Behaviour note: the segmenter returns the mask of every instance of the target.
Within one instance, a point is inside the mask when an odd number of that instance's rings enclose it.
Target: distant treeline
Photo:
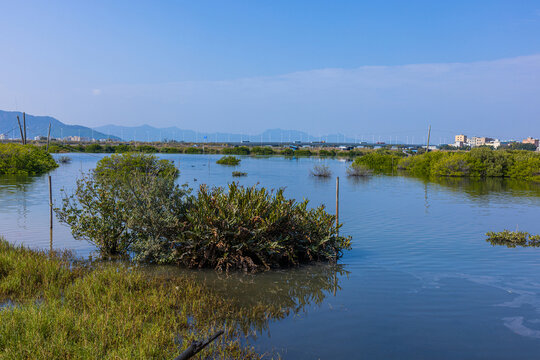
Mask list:
[[[376,151],[355,159],[355,164],[367,166],[377,171],[401,170],[416,176],[429,177],[473,177],[477,178],[496,177],[503,177],[519,179],[540,181],[540,153],[523,150],[494,150],[484,147],[464,151],[451,152],[445,151],[435,151],[413,155],[409,155],[392,151]]]
[[[49,149],[51,153],[81,152],[92,153],[120,153],[131,152],[154,153],[173,153],[196,154],[213,154],[236,155],[274,155],[297,156],[324,156],[328,157],[341,156],[349,157],[360,156],[372,151],[371,149],[340,150],[312,149],[301,148],[295,150],[291,148],[274,148],[266,146],[258,146],[250,147],[246,146],[228,147],[220,147],[210,146],[206,147],[182,146],[173,147],[169,146],[157,146],[145,144],[141,145],[120,144],[116,145],[110,144],[105,145],[97,144],[80,145],[61,144],[57,143],[51,145]]]

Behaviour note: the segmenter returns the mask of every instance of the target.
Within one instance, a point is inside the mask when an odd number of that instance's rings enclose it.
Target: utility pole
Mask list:
[[[428,130],[428,134],[427,143],[426,152],[429,152],[430,135],[431,130],[431,126],[430,124]]]

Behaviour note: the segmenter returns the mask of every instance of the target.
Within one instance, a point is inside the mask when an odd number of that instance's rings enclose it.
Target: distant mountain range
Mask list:
[[[77,136],[98,139],[116,138],[106,134],[92,129],[88,127],[77,125],[69,125],[49,116],[37,116],[26,114],[27,139],[30,140],[37,136],[47,136],[49,122],[51,125],[51,138],[62,138],[70,136]],[[22,125],[23,117],[22,112],[8,111],[4,111],[0,110],[0,135],[5,134],[9,138],[15,138],[20,139],[20,132],[17,119],[18,114]]]
[[[319,137],[311,135],[305,132],[294,130],[270,129],[256,135],[216,132],[212,133],[181,129],[177,127],[158,128],[146,125],[131,127],[112,125],[106,125],[104,126],[96,127],[95,130],[115,136],[128,141],[163,141],[170,140],[190,142],[235,142],[248,141],[256,143],[259,142],[287,142],[302,141],[307,142],[311,141],[342,142],[349,142],[360,141],[360,139],[355,139],[339,134],[324,135]]]
[[[192,130],[187,130],[176,127],[157,128],[149,125],[131,127],[127,126],[108,125],[91,128],[79,125],[69,125],[49,116],[38,116],[26,114],[27,138],[30,140],[37,136],[47,136],[49,122],[51,126],[51,138],[64,138],[70,136],[78,136],[91,139],[107,139],[144,142],[163,141],[169,140],[191,142],[235,142],[248,141],[253,143],[262,142],[289,142],[300,141],[304,142],[319,141],[324,141],[332,143],[345,143],[360,142],[360,138],[347,137],[341,134],[333,134],[321,136],[314,136],[302,131],[294,130],[270,129],[256,135],[218,132],[199,132]],[[5,135],[9,138],[20,139],[20,134],[17,119],[17,114],[22,121],[23,117],[22,112],[0,110],[0,135]]]

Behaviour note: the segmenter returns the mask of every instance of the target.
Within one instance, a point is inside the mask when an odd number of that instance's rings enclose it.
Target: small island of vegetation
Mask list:
[[[137,262],[180,265],[190,267],[207,267],[225,271],[237,269],[247,271],[256,271],[279,267],[287,267],[310,262],[334,260],[342,256],[343,251],[350,248],[350,238],[338,235],[334,215],[328,214],[323,205],[310,210],[307,199],[301,202],[285,198],[283,189],[272,191],[254,186],[244,187],[232,182],[227,188],[201,186],[194,196],[186,185],[180,186],[175,183],[178,171],[172,162],[141,153],[127,153],[104,158],[98,162],[96,169],[78,180],[76,191],[65,197],[61,208],[56,209],[59,219],[70,226],[75,239],[86,239],[95,244],[104,256],[130,256]]]
[[[215,163],[222,165],[235,166],[237,166],[240,162],[241,160],[238,158],[234,156],[225,156],[221,158]]]
[[[514,248],[518,246],[523,247],[540,247],[540,235],[533,235],[527,232],[519,231],[514,231],[504,230],[500,232],[490,232],[486,233],[487,239],[485,240],[489,242],[493,245],[501,245],[506,246],[510,248]]]

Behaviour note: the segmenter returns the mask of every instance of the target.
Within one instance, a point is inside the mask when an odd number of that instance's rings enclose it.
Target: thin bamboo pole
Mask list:
[[[52,182],[50,174],[48,177],[49,193],[49,197],[50,215],[50,229],[54,228],[53,227],[53,211],[52,192]]]

